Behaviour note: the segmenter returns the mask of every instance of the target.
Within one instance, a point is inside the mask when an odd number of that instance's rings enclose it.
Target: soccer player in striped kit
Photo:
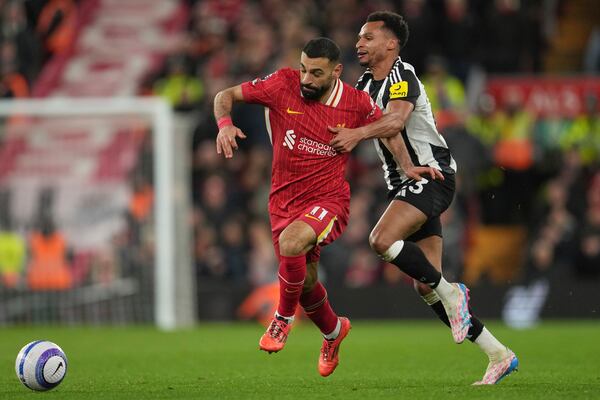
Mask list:
[[[356,46],[359,63],[367,68],[355,87],[368,93],[386,115],[373,124],[358,129],[330,128],[338,134],[330,143],[337,151],[348,152],[361,140],[372,138],[383,165],[385,181],[389,190],[390,204],[370,234],[369,240],[372,248],[385,260],[395,265],[414,279],[416,290],[444,323],[450,327],[455,341],[459,344],[466,338],[475,343],[488,355],[489,363],[483,378],[474,384],[495,384],[517,368],[518,360],[513,352],[497,340],[470,311],[468,305],[468,290],[461,284],[448,284],[442,276],[442,234],[440,215],[450,204],[454,196],[456,165],[443,137],[438,133],[427,95],[412,66],[400,59],[400,51],[408,39],[408,27],[402,16],[383,10],[369,15],[359,34]],[[394,131],[400,134],[386,138],[377,139]],[[453,292],[458,294],[458,301],[452,300]]]
[[[324,336],[318,363],[318,371],[323,377],[332,374],[339,362],[339,345],[351,329],[350,320],[335,314],[328,300],[326,290],[318,280],[317,269],[321,246],[327,245],[340,236],[347,224],[349,213],[350,190],[345,175],[348,154],[337,153],[328,143],[333,137],[327,126],[359,127],[377,119],[383,114],[367,93],[355,89],[339,80],[343,65],[339,64],[340,50],[334,42],[326,38],[319,38],[308,41],[300,57],[300,70],[281,69],[261,79],[257,79],[219,92],[214,100],[214,115],[220,128],[215,142],[218,153],[230,158],[237,147],[236,139],[246,136],[232,124],[230,113],[234,102],[258,103],[264,105],[267,129],[273,147],[272,178],[269,206],[273,242],[279,261],[280,296],[277,311],[271,323],[259,342],[260,349],[272,353],[283,349],[290,331],[298,303],[303,307],[307,315],[317,326]]]

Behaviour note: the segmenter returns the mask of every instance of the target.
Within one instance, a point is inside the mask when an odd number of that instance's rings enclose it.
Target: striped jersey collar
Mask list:
[[[340,79],[336,79],[331,93],[328,99],[325,104],[325,105],[336,108],[339,103],[341,99],[343,91],[343,85]]]
[[[402,61],[400,56],[398,56],[394,64],[393,65],[391,70],[394,70],[398,65],[402,64]],[[369,68],[368,67],[363,75],[363,76],[367,76],[368,75],[372,78],[373,75],[371,69]],[[389,73],[388,74],[389,76]]]

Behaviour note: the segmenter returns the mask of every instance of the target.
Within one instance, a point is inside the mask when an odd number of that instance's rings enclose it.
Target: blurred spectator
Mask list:
[[[433,55],[427,58],[425,74],[422,82],[424,86],[434,114],[436,118],[436,123],[439,130],[443,130],[447,125],[452,124],[458,119],[464,119],[465,108],[466,104],[465,93],[464,87],[461,81],[448,73],[446,62],[442,57]]]
[[[48,0],[45,4],[38,18],[36,30],[41,37],[47,53],[48,57],[57,54],[62,54],[69,50],[75,38],[77,19],[77,8],[73,0]]]
[[[564,151],[568,151],[575,148],[579,151],[583,164],[589,164],[596,162],[600,159],[600,106],[597,97],[592,94],[586,95],[585,110],[583,114],[575,117],[572,122],[565,130],[560,140],[560,144]]]
[[[537,208],[533,221],[525,267],[523,283],[511,289],[507,294],[507,298],[503,311],[503,317],[508,325],[517,328],[527,328],[537,323],[551,287],[551,277],[565,275],[558,272],[565,268],[569,274],[576,270],[586,277],[597,275],[597,260],[599,247],[593,246],[599,242],[593,227],[597,219],[592,216],[590,225],[585,219],[583,231],[579,224],[584,206],[580,197],[587,178],[577,151],[572,151],[566,154],[559,174],[546,184],[542,206]],[[594,204],[598,193],[598,181],[589,186],[588,198],[589,204]],[[584,218],[588,218],[595,213],[590,208]],[[592,238],[588,243],[585,238]]]
[[[24,76],[18,71],[18,66],[17,49],[14,42],[8,40],[0,43],[0,98],[21,98],[28,97],[30,92],[28,83]]]
[[[600,277],[600,172],[596,172],[587,191],[587,209],[582,219],[580,229],[578,230],[576,256],[575,262],[576,272],[581,276],[587,278],[594,278]]]
[[[227,184],[224,177],[218,173],[214,173],[206,178],[204,182],[204,189],[202,193],[202,205],[205,211],[207,220],[213,227],[219,227],[229,214],[230,208],[228,203],[232,199],[228,196],[227,189]]]
[[[248,199],[246,206],[251,215],[257,215],[266,214],[266,207],[270,190],[269,180],[270,174],[270,167],[271,151],[261,147],[254,147],[249,152],[246,166],[241,172],[241,176],[239,179],[241,197]]]
[[[490,133],[497,132],[498,136],[492,144],[495,166],[489,171],[485,184],[481,189],[481,201],[482,219],[484,223],[493,224],[522,224],[526,221],[533,197],[539,183],[535,178],[533,143],[534,123],[534,116],[525,108],[520,94],[515,91],[507,99],[504,108],[496,112],[492,117],[494,128]]]
[[[446,127],[442,132],[455,160],[460,167],[457,172],[458,179],[457,184],[458,188],[456,196],[459,198],[464,197],[465,202],[470,202],[480,188],[478,183],[481,179],[482,174],[489,170],[492,165],[492,161],[490,151],[479,138],[480,135],[484,135],[487,133],[481,133],[475,134],[471,131],[465,125],[464,121],[457,119],[453,124]],[[477,127],[471,126],[471,129],[481,129],[485,131],[487,122],[485,118],[477,122],[482,125]],[[475,123],[472,119],[469,123]]]
[[[596,74],[600,73],[600,27],[595,27],[592,32],[590,36],[585,55],[584,64],[585,72],[591,74]]]
[[[572,151],[564,157],[562,167],[558,175],[547,183],[542,206],[537,207],[537,212],[532,219],[533,230],[530,234],[531,241],[526,268],[525,282],[529,283],[542,278],[546,278],[551,269],[559,265],[569,265],[575,257],[577,222],[579,218],[583,213],[584,201],[578,194],[584,191],[586,180],[579,155],[576,151]]]
[[[27,282],[30,289],[35,290],[65,290],[71,288],[72,284],[72,275],[71,275],[67,243],[63,234],[56,230],[54,223],[51,218],[47,217],[40,220],[30,236],[29,243],[31,258],[27,268]]]
[[[201,277],[210,277],[218,279],[225,279],[227,276],[227,268],[223,251],[217,240],[216,232],[213,228],[206,226],[199,226],[195,233],[195,250],[196,268],[197,274]]]
[[[350,217],[347,228],[341,238],[323,249],[320,262],[329,286],[342,285],[346,282],[352,282],[358,286],[363,285],[372,280],[371,271],[377,278],[380,263],[377,259],[377,271],[373,271],[371,263],[365,256],[363,250],[370,250],[368,243],[368,236],[372,226],[371,207],[375,201],[373,194],[367,190],[359,189],[352,193],[350,208]],[[363,253],[362,257],[353,258],[353,254],[360,251]],[[358,270],[350,273],[348,268]],[[359,283],[361,279],[366,279],[366,282]]]
[[[489,73],[512,73],[524,71],[537,71],[540,65],[541,39],[541,27],[538,21],[532,18],[527,9],[527,5],[518,0],[495,0],[492,5],[488,5],[482,24],[481,34],[479,39],[481,59],[484,69]]]
[[[177,111],[188,111],[193,110],[198,107],[203,98],[204,90],[202,81],[195,76],[191,74],[190,67],[187,60],[181,55],[170,56],[167,62],[167,69],[166,76],[158,80],[154,85],[154,93],[165,98],[174,108]]]
[[[465,215],[466,211],[463,204],[460,204],[462,199],[455,199],[450,207],[442,214],[441,219],[444,237],[442,257],[442,264],[444,267],[444,276],[447,276],[450,281],[458,281],[462,278],[464,263],[464,253],[466,248],[465,225],[468,220],[467,216]]]
[[[467,118],[466,127],[470,134],[474,136],[487,148],[491,148],[499,138],[500,134],[499,130],[500,128],[496,118],[497,106],[493,97],[488,94],[483,94],[478,96],[475,108],[471,114]]]
[[[350,259],[349,265],[346,274],[345,285],[349,287],[363,287],[370,286],[378,282],[380,273],[380,261],[372,251],[364,246],[354,251]]]
[[[144,266],[145,252],[144,247],[148,245],[149,238],[152,234],[151,230],[154,202],[154,188],[148,181],[142,170],[139,169],[134,171],[131,181],[132,191],[129,200],[128,209],[125,217],[128,227],[127,244],[132,250],[132,257],[137,259],[136,265]]]
[[[23,271],[25,266],[26,254],[26,243],[22,236],[14,230],[11,209],[11,195],[9,190],[0,192],[0,285],[9,288],[15,288],[19,286]]]
[[[568,260],[573,258],[573,248],[576,225],[576,219],[567,208],[568,192],[569,186],[564,186],[565,182],[556,180],[549,183],[548,187],[546,216],[542,221],[534,237],[530,252],[530,262],[531,264],[529,274],[536,276],[547,274],[548,270],[558,262]],[[531,276],[528,280],[535,279]]]
[[[20,1],[12,0],[5,3],[0,16],[0,39],[3,41],[9,41],[15,43],[17,50],[17,66],[19,71],[27,80],[31,85],[39,73],[43,55],[40,41],[34,30],[28,25],[25,10],[24,2]]]
[[[249,247],[250,247],[248,265],[248,280],[250,284],[257,287],[265,284],[274,282],[278,286],[277,281],[278,261],[276,257],[272,243],[271,231],[269,223],[261,219],[256,219],[251,222],[248,229]],[[273,315],[270,313],[269,321]]]
[[[11,229],[10,225],[2,225],[0,228],[0,273],[3,287],[14,288],[19,285],[22,273],[24,269],[26,254],[26,244],[21,235]]]
[[[226,20],[219,17],[208,14],[205,2],[198,2],[192,10],[190,25],[190,32],[186,47],[189,55],[194,59],[200,61],[205,58],[212,56],[227,45],[227,32],[228,28]]]
[[[65,290],[72,287],[73,279],[70,262],[72,257],[65,235],[56,229],[54,217],[55,189],[51,187],[47,187],[40,190],[33,225],[28,240],[30,258],[27,267],[27,281],[29,289],[38,290]]]
[[[91,260],[84,260],[89,262],[89,279],[92,284],[108,285],[116,281],[121,275],[120,264],[118,261],[117,243],[110,243],[114,246],[108,246],[104,249],[98,250]],[[74,268],[76,263],[74,259]]]
[[[478,31],[480,27],[476,25],[477,17],[470,11],[468,0],[443,0],[444,7],[439,29],[439,37],[442,43],[440,49],[447,60],[450,73],[463,82],[466,82],[471,65],[474,61],[472,47],[477,49]],[[471,44],[468,46],[464,45],[467,43]]]
[[[494,153],[495,161],[498,166],[513,170],[520,171],[526,170],[532,167],[534,161],[533,156],[533,148],[532,144],[534,116],[527,110],[523,102],[522,95],[516,91],[511,92],[506,101],[503,112],[496,114],[497,119],[496,123],[499,127],[500,138],[495,144]]]
[[[431,3],[425,0],[405,0],[398,11],[405,19],[409,27],[409,37],[415,37],[419,40],[408,40],[406,47],[402,49],[402,57],[413,65],[417,74],[425,70],[425,63],[428,56],[434,51],[440,50],[435,33],[436,23],[434,16],[430,7]]]
[[[442,264],[447,275],[454,280],[461,280],[464,268],[465,253],[469,246],[471,237],[480,220],[479,183],[482,177],[490,168],[492,164],[489,150],[484,145],[477,137],[467,130],[463,121],[457,119],[455,123],[445,128],[442,132],[450,150],[459,167],[456,174],[456,191],[455,198],[450,207],[441,217],[444,236],[444,244]]]
[[[138,223],[142,223],[146,221],[151,217],[154,197],[154,189],[146,180],[143,174],[138,172],[134,174],[132,181],[132,192],[129,203],[129,211],[133,218]]]
[[[227,274],[233,282],[244,282],[247,278],[247,251],[244,239],[245,233],[242,224],[243,220],[241,216],[232,216],[224,222],[221,228],[221,241],[223,245],[223,251],[226,265],[228,269]]]
[[[569,130],[573,121],[571,118],[567,118],[561,115],[558,114],[554,115],[548,115],[543,118],[539,118],[535,121],[534,134],[534,140],[537,154],[540,158],[540,162],[553,161],[546,158],[552,158],[552,157],[561,152],[561,142],[565,142],[564,135]]]

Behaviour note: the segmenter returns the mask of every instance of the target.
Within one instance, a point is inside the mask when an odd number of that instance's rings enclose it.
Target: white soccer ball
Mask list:
[[[24,385],[32,390],[41,391],[46,391],[55,387],[61,383],[65,376],[67,371],[67,359],[62,349],[57,345],[49,341],[39,340],[28,343],[23,347],[17,356],[15,367],[17,376]]]

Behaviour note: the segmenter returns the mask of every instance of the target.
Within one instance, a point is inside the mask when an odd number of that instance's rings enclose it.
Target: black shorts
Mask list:
[[[455,191],[455,175],[442,172],[444,176],[445,180],[433,180],[425,177],[420,181],[415,181],[413,178],[402,183],[394,190],[390,191],[388,197],[392,200],[397,200],[406,202],[414,206],[424,213],[427,217],[427,221],[422,225],[420,229],[407,238],[406,240],[414,242],[433,235],[442,236],[440,216],[450,205],[453,199]]]

